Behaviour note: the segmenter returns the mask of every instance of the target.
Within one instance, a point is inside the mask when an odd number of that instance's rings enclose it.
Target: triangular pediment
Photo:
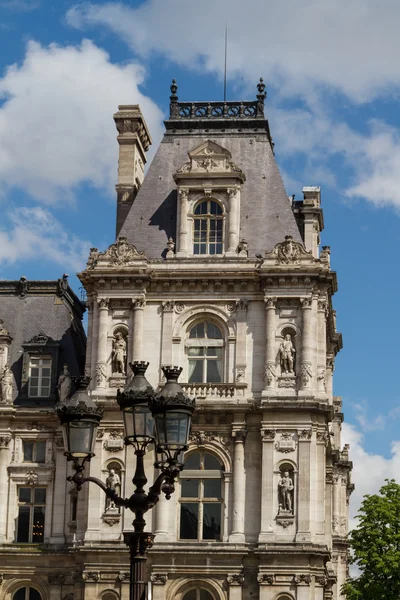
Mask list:
[[[194,159],[200,157],[204,157],[211,156],[231,158],[231,153],[226,149],[214,142],[207,140],[199,146],[193,150],[188,153],[190,159]]]
[[[185,174],[196,175],[194,174],[212,173],[219,174],[236,173],[243,181],[245,177],[241,170],[231,159],[232,156],[230,151],[214,142],[207,140],[193,150],[188,151],[189,161],[183,164],[176,172],[178,175]]]

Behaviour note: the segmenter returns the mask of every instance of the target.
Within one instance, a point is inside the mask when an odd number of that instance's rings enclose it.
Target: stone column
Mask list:
[[[98,322],[97,358],[95,374],[96,389],[105,389],[106,385],[106,379],[107,371],[106,367],[107,357],[107,342],[108,320],[108,316],[109,298],[101,298],[97,300],[99,313]]]
[[[244,527],[245,506],[246,488],[246,482],[244,462],[244,444],[246,436],[246,432],[244,428],[233,430],[232,435],[234,442],[233,465],[233,504],[232,531],[229,537],[229,542],[245,542]]]
[[[273,487],[274,459],[274,453],[275,429],[268,429],[268,422],[263,422],[261,426],[262,452],[261,494],[261,530],[259,536],[259,543],[264,543],[269,542],[274,534],[272,525],[274,520],[273,507],[273,496],[276,492]]]
[[[295,581],[297,588],[296,600],[310,600],[310,592],[311,576],[307,574],[301,574],[295,576]]]
[[[276,326],[275,320],[276,320],[276,297],[264,297],[266,316],[265,322],[266,324],[266,345],[265,368],[265,391],[270,392],[274,392],[276,385],[276,346],[275,342]]]
[[[225,473],[224,482],[224,503],[225,509],[223,512],[223,537],[222,542],[229,542],[229,512],[228,508],[229,504],[229,499],[231,498],[232,482],[232,472],[228,473]]]
[[[312,315],[312,298],[302,298],[303,321],[302,342],[301,371],[301,391],[306,394],[310,394],[312,387],[312,380],[313,376],[312,367],[312,344],[313,340]]]
[[[228,238],[228,244],[227,255],[237,255],[237,251],[239,242],[239,234],[240,212],[240,196],[239,189],[236,187],[227,189],[229,197],[229,215]]]
[[[86,304],[88,311],[88,334],[86,351],[85,368],[85,375],[91,376],[92,352],[93,327],[93,312],[94,302],[92,298],[88,298]]]
[[[168,574],[163,572],[161,573],[157,572],[150,575],[150,580],[152,588],[152,600],[165,600],[166,594],[165,585],[168,579]]]
[[[179,189],[178,192],[180,206],[179,215],[179,245],[177,251],[177,257],[185,257],[190,253],[189,249],[188,228],[188,200],[189,190],[185,189]]]
[[[237,334],[236,345],[235,375],[234,381],[238,383],[245,383],[246,379],[246,364],[247,360],[246,343],[246,336],[247,314],[248,305],[247,300],[241,299],[236,302],[236,306]]]
[[[227,581],[229,588],[229,600],[242,600],[242,595],[244,579],[244,574],[240,572],[238,573],[229,573],[227,576]]]
[[[91,360],[90,371],[91,383],[90,385],[91,389],[96,388],[95,374],[96,376],[96,365],[98,342],[99,318],[99,308],[97,299],[94,295],[93,305],[92,328],[93,329],[88,331],[88,337],[87,344],[91,346]]]
[[[297,496],[298,494],[298,528],[296,538],[296,542],[306,542],[310,541],[310,470],[310,457],[312,429],[305,429],[298,432],[298,479],[297,483],[298,489]]]
[[[164,541],[168,536],[169,531],[168,527],[169,521],[169,511],[171,503],[175,509],[176,508],[173,503],[170,502],[166,499],[164,494],[161,494],[158,502],[155,508],[155,530],[154,532],[157,537],[157,541]]]
[[[326,298],[322,298],[318,300],[318,347],[317,354],[318,358],[317,367],[317,390],[319,395],[326,396],[327,390],[326,355],[326,322],[328,311]]]
[[[333,474],[333,499],[332,522],[332,535],[340,535],[340,520],[341,498],[341,474],[336,467]]]
[[[144,307],[146,302],[144,297],[133,299],[133,338],[132,361],[138,361],[143,360],[142,352],[143,336],[143,327]]]
[[[173,322],[175,302],[170,300],[162,302],[162,327],[161,350],[161,365],[168,365],[173,364],[172,357],[172,336]],[[160,381],[161,379],[161,371],[160,373]]]
[[[330,405],[333,401],[333,383],[334,361],[334,355],[328,352],[326,359],[326,383],[327,393]]]
[[[271,587],[276,579],[274,574],[261,573],[257,575],[257,580],[259,584],[259,600],[270,600],[276,596],[275,588]]]
[[[7,433],[5,434],[0,434],[0,543],[4,543],[8,540],[6,536],[7,530],[7,509],[8,503],[7,499],[8,491],[8,477],[7,468],[10,462],[9,451],[9,446],[11,439],[11,435]]]
[[[70,500],[70,496],[67,492],[69,489],[69,484],[67,489],[67,484],[66,480],[67,474],[67,462],[63,453],[64,448],[61,442],[61,438],[57,438],[54,442],[53,450],[55,454],[55,464],[56,468],[54,474],[54,495],[52,521],[51,534],[50,543],[59,544],[65,543],[65,538],[64,533],[65,527],[64,518],[66,507],[66,502]]]

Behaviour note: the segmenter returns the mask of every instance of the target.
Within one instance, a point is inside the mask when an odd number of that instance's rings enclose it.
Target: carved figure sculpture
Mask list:
[[[115,472],[115,469],[110,469],[109,474],[106,480],[106,484],[108,488],[116,492],[117,493],[119,493],[119,490],[121,483],[119,475]],[[115,508],[115,505],[111,498],[106,497],[106,511],[111,508]]]
[[[126,342],[120,332],[116,332],[114,338],[113,344],[112,359],[112,365],[113,373],[119,373],[126,376],[125,362],[126,364]]]
[[[13,378],[13,375],[11,370],[8,365],[5,365],[0,378],[2,398],[3,402],[10,403],[12,402]]]
[[[63,366],[63,370],[59,377],[57,386],[59,398],[59,402],[63,402],[69,398],[71,390],[72,383],[72,379],[66,362]]]
[[[284,338],[280,345],[280,361],[282,373],[294,373],[294,360],[296,351],[294,346],[292,342],[291,335],[287,333]]]
[[[278,482],[279,504],[279,511],[283,510],[293,513],[293,507],[292,496],[294,488],[293,481],[290,476],[289,471],[285,470],[281,475],[281,477]]]

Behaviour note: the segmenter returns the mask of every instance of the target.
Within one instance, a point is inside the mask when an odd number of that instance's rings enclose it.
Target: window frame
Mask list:
[[[42,465],[42,464],[46,464],[47,441],[42,439],[22,439],[22,463],[34,463]],[[37,444],[44,444],[44,461],[37,461]],[[32,460],[25,459],[25,444],[33,444],[32,455]]]
[[[26,591],[25,592],[25,599],[23,600],[29,600],[30,598],[31,590],[34,590],[38,595],[41,600],[43,599],[42,595],[37,588],[34,587],[30,585],[26,585],[23,587],[21,587],[14,591],[12,595],[12,600],[14,600],[15,599],[17,594],[22,590]]]
[[[28,386],[28,397],[33,399],[36,398],[48,398],[51,396],[52,378],[52,357],[49,355],[38,356],[32,355],[29,358]],[[32,380],[32,369],[34,368],[38,369],[37,384],[37,394],[33,394],[31,390]],[[48,385],[46,386],[43,385],[43,378],[44,380],[43,371],[45,369],[49,369],[49,374],[46,378],[48,379]],[[49,361],[49,365],[42,364],[43,361]],[[48,388],[48,393],[43,393],[45,387]],[[33,364],[33,361],[37,361],[37,365]]]
[[[178,502],[179,509],[178,528],[178,540],[188,542],[221,542],[223,538],[224,514],[224,465],[220,458],[206,448],[202,448],[188,454],[191,456],[198,454],[200,457],[200,469],[186,469],[181,475],[179,479],[180,487],[180,494]],[[204,530],[204,504],[210,504],[219,505],[220,509],[220,528],[218,538],[207,538],[203,536]],[[182,504],[196,504],[198,507],[197,517],[198,521],[197,526],[197,537],[193,538],[181,537],[182,511]],[[209,480],[216,479],[221,482],[221,497],[204,496],[204,480]],[[182,482],[185,480],[192,480],[194,479],[198,481],[198,497],[182,496]],[[220,469],[205,469],[205,454],[212,456],[220,464]]]
[[[225,252],[225,241],[226,237],[225,232],[225,223],[226,219],[224,205],[218,200],[214,198],[203,197],[194,204],[192,213],[190,215],[193,222],[192,225],[192,255],[196,257],[215,256],[223,256]],[[206,235],[206,242],[195,241],[196,231],[196,221],[206,223],[205,231]],[[211,241],[211,235],[213,232],[211,229],[211,221],[221,222],[221,241]],[[196,214],[196,210],[203,204],[207,204],[207,213]],[[212,213],[210,209],[211,203],[215,203],[220,209],[222,213]],[[210,245],[216,245],[221,244],[221,252],[210,252]],[[195,252],[195,246],[202,246],[204,243],[206,247],[206,252]],[[215,228],[213,233],[217,233],[217,228]],[[200,226],[199,231],[200,233],[202,231]]]
[[[187,330],[186,345],[187,382],[194,385],[213,385],[224,384],[226,377],[225,371],[226,363],[226,348],[224,332],[221,326],[213,320],[209,318],[204,318],[191,323]],[[208,362],[221,365],[217,371],[220,371],[220,381],[208,381]],[[190,375],[191,367],[191,362],[202,362],[202,381],[191,381],[191,378],[195,371],[195,368]],[[191,331],[202,323],[204,327],[204,338],[191,337]],[[221,337],[208,337],[208,327],[210,324],[218,330]],[[220,348],[221,352],[220,356],[207,353],[208,348]],[[190,355],[191,348],[200,348],[204,350],[203,354],[195,355]]]
[[[19,544],[40,544],[44,543],[44,536],[46,524],[46,513],[47,491],[47,487],[42,485],[28,486],[22,485],[17,487],[17,498],[18,514],[15,532],[15,542]],[[19,535],[20,511],[20,507],[24,506],[29,506],[28,541],[21,541],[18,539]],[[44,519],[43,522],[43,539],[39,541],[33,541],[34,529],[34,522],[35,507],[43,508]],[[39,489],[45,491],[45,497],[44,502],[35,502],[35,490]],[[30,498],[29,502],[21,501],[20,498],[20,491],[24,489],[30,490]]]

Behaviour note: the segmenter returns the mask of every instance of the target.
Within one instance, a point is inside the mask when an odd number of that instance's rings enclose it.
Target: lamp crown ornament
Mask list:
[[[145,377],[145,373],[149,365],[149,363],[145,361],[136,361],[129,363],[133,376],[128,381],[123,391],[117,390],[117,401],[122,411],[126,407],[141,403],[148,402],[154,397],[155,393],[154,389]]]

